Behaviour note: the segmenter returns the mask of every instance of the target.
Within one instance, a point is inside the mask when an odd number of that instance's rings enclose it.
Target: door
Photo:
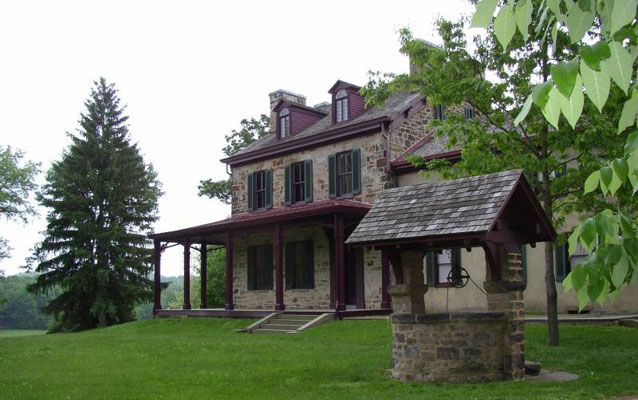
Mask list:
[[[365,308],[364,297],[363,262],[363,248],[351,248],[345,250],[345,297],[347,308],[354,308],[361,309]]]

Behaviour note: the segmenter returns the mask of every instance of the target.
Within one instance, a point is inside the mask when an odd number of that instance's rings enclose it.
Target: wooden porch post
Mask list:
[[[232,235],[231,230],[227,231],[226,244],[226,271],[225,294],[226,299],[225,310],[234,310],[233,297],[233,250]]]
[[[154,260],[155,264],[154,277],[154,310],[161,310],[161,268],[161,240],[154,240]]]
[[[190,298],[190,240],[186,239],[184,243],[184,298],[183,309],[186,310],[191,309]]]
[[[277,224],[275,228],[274,237],[273,239],[275,254],[276,282],[275,280],[276,299],[275,310],[280,311],[285,310],[284,297],[284,283],[283,260],[283,242],[282,238],[281,225]]]
[[[206,243],[202,243],[201,245],[200,258],[201,256],[200,263],[200,270],[201,292],[201,299],[200,308],[203,309],[207,308],[207,300],[206,296],[207,290],[207,247]]]
[[[338,312],[346,309],[345,298],[345,269],[344,264],[345,260],[344,237],[343,222],[342,215],[335,212],[334,217],[335,255],[336,271],[336,296],[335,307]]]
[[[381,261],[381,293],[382,295],[381,308],[391,308],[390,296],[387,290],[390,282],[389,260],[386,252],[382,252]]]

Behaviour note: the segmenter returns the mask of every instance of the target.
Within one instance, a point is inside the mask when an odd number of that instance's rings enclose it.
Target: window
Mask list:
[[[303,161],[302,162],[292,164],[291,168],[292,188],[292,203],[303,201],[305,201],[305,170]]]
[[[266,207],[266,175],[265,171],[262,171],[254,173],[254,197],[255,201],[254,206],[255,209],[264,208]]]
[[[447,249],[438,254],[437,255],[437,284],[449,284],[447,279],[452,269],[452,263],[451,250]]]
[[[435,106],[435,117],[440,120],[442,121],[445,120],[445,108],[443,105],[439,104],[438,104],[436,105]]]
[[[439,252],[435,251],[429,252],[426,255],[426,273],[427,283],[429,286],[440,287],[446,287],[452,285],[455,281],[460,279],[460,261],[461,257],[459,248],[454,248],[452,249],[445,249]],[[450,276],[450,272],[452,272],[451,281],[448,281],[448,276]]]
[[[583,264],[588,255],[584,248],[582,246],[580,242],[578,242],[577,248],[575,253],[571,255],[570,259],[570,263],[571,267],[575,267],[575,266]]]
[[[292,242],[286,243],[286,271],[285,275],[286,283],[286,289],[310,289],[314,288],[314,245],[312,240]]]
[[[475,113],[472,107],[470,106],[465,106],[464,110],[465,116],[466,121],[475,117]]]
[[[288,109],[286,108],[285,108],[279,112],[279,124],[280,138],[283,138],[290,135],[290,114]]]
[[[349,152],[338,153],[336,158],[337,170],[337,195],[340,196],[352,193],[353,178],[352,151],[347,151]]]
[[[341,90],[337,92],[335,97],[336,111],[336,122],[340,122],[348,120],[349,116],[348,109],[348,101],[347,94],[345,90]]]
[[[247,263],[247,280],[248,278],[247,286],[248,290],[271,290],[273,287],[273,271],[272,264],[273,254],[271,245],[263,245],[259,246],[248,246]]]
[[[555,269],[556,281],[562,282],[567,275],[571,272],[572,266],[569,259],[568,250],[568,244],[563,244],[556,248],[555,253]]]

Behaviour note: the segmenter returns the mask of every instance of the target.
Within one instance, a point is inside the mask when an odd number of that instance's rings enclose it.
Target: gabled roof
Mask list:
[[[487,235],[502,228],[498,223],[504,217],[509,232],[517,233],[517,240],[524,238],[529,242],[555,240],[556,234],[550,222],[524,177],[522,170],[515,170],[498,173],[440,182],[433,182],[390,189],[382,192],[375,204],[347,240],[347,244],[394,244],[427,241],[439,237],[478,238],[487,239]],[[458,247],[463,247],[460,242]]]
[[[308,112],[319,115],[324,116],[329,113],[323,109],[318,108],[314,107],[310,107],[302,104],[292,102],[288,100],[282,99],[273,108],[273,112],[279,112],[281,109],[286,107],[297,108],[308,111]]]
[[[361,87],[341,80],[337,80],[337,82],[329,89],[328,93],[332,94],[333,93],[339,90],[347,88],[351,88],[357,91],[361,89]]]
[[[434,159],[444,158],[451,159],[460,158],[462,146],[458,143],[449,147],[447,137],[435,135],[435,131],[431,129],[423,138],[416,142],[403,152],[396,157],[391,162],[391,167],[397,171],[410,170],[414,169],[408,160],[408,156],[421,156],[427,161]]]
[[[278,155],[285,154],[333,140],[345,137],[378,128],[381,122],[389,122],[401,115],[403,111],[409,107],[424,107],[422,100],[423,96],[416,91],[398,92],[388,98],[383,107],[372,107],[356,118],[333,125],[331,109],[327,115],[306,129],[294,135],[279,140],[275,134],[266,135],[232,156],[221,160],[223,162],[231,165],[235,165],[268,158]]]

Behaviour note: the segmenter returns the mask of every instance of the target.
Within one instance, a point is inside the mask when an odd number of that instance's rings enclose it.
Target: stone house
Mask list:
[[[332,310],[352,314],[387,313],[391,311],[391,301],[386,289],[393,281],[389,260],[373,247],[349,247],[344,242],[385,189],[425,182],[426,178],[407,162],[407,156],[413,154],[434,158],[459,159],[460,152],[424,129],[432,118],[444,118],[444,107],[430,104],[417,92],[401,92],[390,97],[383,107],[366,107],[358,86],[339,80],[329,90],[331,102],[308,107],[305,96],[282,90],[270,93],[271,132],[236,154],[222,160],[232,171],[232,213],[229,219],[176,231],[155,234],[156,280],[155,310],[160,310],[159,285],[161,252],[168,242],[184,245],[185,289],[184,310],[190,310],[190,249],[199,243],[205,272],[205,255],[209,245],[226,246],[226,312],[235,315],[257,316],[273,310]],[[481,288],[486,269],[483,250],[450,249],[439,253],[429,253],[424,261],[424,269],[429,289],[425,296],[426,307],[431,311],[487,310],[487,299]],[[525,246],[522,256],[527,285],[525,306],[529,310],[543,310],[545,301],[543,243],[535,248]],[[638,289],[631,287],[608,310],[636,311]],[[569,272],[569,265],[579,262],[578,255],[569,259],[563,248],[557,251],[557,275],[559,280]],[[474,278],[463,288],[455,288],[451,283],[460,265]],[[578,307],[574,293],[563,294],[559,287],[559,307],[562,312]],[[463,111],[468,119],[474,117],[473,109],[465,107]],[[202,286],[207,284],[203,272]],[[205,296],[201,308],[206,309]]]

